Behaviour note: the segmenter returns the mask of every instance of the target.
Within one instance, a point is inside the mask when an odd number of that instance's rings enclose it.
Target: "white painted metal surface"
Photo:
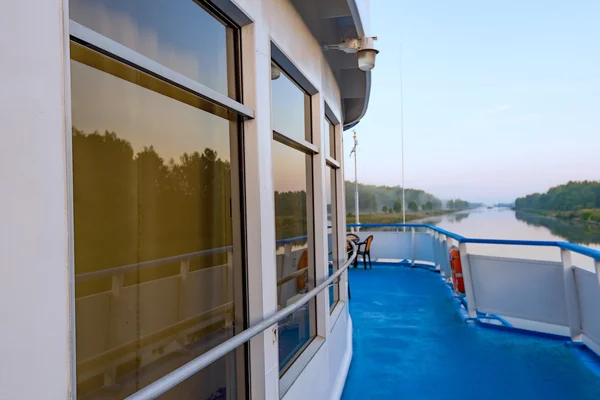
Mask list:
[[[569,322],[565,300],[565,289],[562,263],[494,257],[468,254],[468,258],[470,263],[475,297],[479,311],[558,325],[568,326]]]
[[[63,27],[63,1],[3,2],[0,14],[0,47],[2,54],[0,65],[0,180],[2,187],[0,202],[0,319],[0,399],[67,399],[71,391],[71,359],[72,333],[70,329],[70,279],[67,193],[68,189],[66,148],[69,137],[66,71],[66,40]]]
[[[371,247],[371,256],[372,260],[381,259],[397,259],[402,258],[411,259],[412,246],[411,241],[411,232],[391,232],[364,231],[359,234],[359,236],[363,242],[369,235],[373,235],[373,241]]]
[[[598,285],[598,275],[592,272],[579,268],[575,267],[574,271],[580,309],[581,323],[581,329],[583,334],[600,346],[600,320],[599,316],[600,304],[600,285]]]
[[[436,256],[434,252],[435,243],[436,243],[434,236],[430,233],[426,232],[416,232],[414,238],[415,236],[415,254],[414,258],[418,261],[423,262],[423,261],[428,262],[435,264],[436,262]]]

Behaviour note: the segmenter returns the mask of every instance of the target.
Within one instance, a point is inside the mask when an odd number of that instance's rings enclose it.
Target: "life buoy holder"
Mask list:
[[[463,273],[459,250],[456,248],[452,248],[449,254],[450,258],[450,262],[452,273],[452,279],[453,285],[455,289],[458,293],[465,294],[465,287],[464,282]]]

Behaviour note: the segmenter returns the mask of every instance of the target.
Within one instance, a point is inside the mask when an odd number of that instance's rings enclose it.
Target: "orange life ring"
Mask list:
[[[450,251],[450,261],[452,272],[452,280],[455,290],[459,293],[465,294],[465,288],[463,275],[462,266],[460,258],[460,253],[458,249],[455,248]]]
[[[296,278],[297,288],[297,292],[301,292],[306,288],[307,284],[306,280],[307,276],[307,273],[305,273]],[[297,268],[298,272],[300,270],[308,267],[308,252],[304,251],[298,262]]]

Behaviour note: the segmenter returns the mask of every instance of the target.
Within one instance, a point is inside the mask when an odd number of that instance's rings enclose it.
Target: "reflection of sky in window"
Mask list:
[[[136,85],[75,61],[71,61],[72,89],[72,122],[74,127],[87,133],[97,131],[102,134],[107,130],[116,132],[117,136],[130,142],[136,153],[142,150],[144,146],[153,146],[158,154],[167,162],[172,158],[177,162],[183,153],[203,152],[205,148],[214,149],[221,160],[229,160],[229,121]]]
[[[306,140],[305,121],[305,93],[297,86],[286,75],[282,73],[278,79],[271,81],[272,91],[272,98],[271,102],[272,108],[272,116],[273,130],[301,140]]]
[[[336,159],[335,134],[335,126],[327,119],[326,118],[327,125],[327,129],[326,146],[327,150],[325,154],[326,154],[335,159]]]
[[[226,27],[191,0],[168,1],[164,0],[149,0],[141,2],[132,0],[70,0],[70,17],[77,22],[150,58],[171,69],[197,81],[223,94],[228,95],[227,74]]]
[[[273,141],[272,149],[273,163],[274,190],[279,192],[298,191],[306,191],[307,187],[307,180],[306,176],[307,166],[307,155],[299,151],[277,141]]]
[[[332,191],[335,189],[332,186],[332,176],[336,171],[332,168],[327,166],[325,175],[326,177],[326,200],[327,212],[328,226],[331,225],[332,220],[331,216],[332,212]]]
[[[330,129],[330,125],[329,121],[325,118],[325,124],[323,127],[323,131],[325,136],[323,153],[328,156],[334,157],[331,153],[331,149],[330,136],[331,134]]]

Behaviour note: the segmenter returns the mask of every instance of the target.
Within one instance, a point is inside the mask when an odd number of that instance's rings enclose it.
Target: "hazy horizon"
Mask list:
[[[470,0],[457,3],[372,0],[371,5],[371,24],[380,52],[372,77],[370,104],[366,116],[356,128],[359,137],[358,178],[360,183],[392,186],[401,185],[400,93],[400,45],[403,49],[405,187],[426,190],[441,199],[457,198],[484,203],[513,202],[515,198],[575,180],[600,180],[600,159],[598,155],[600,132],[600,46],[600,28],[596,16],[600,15],[600,3],[591,1],[567,3],[538,1],[489,3]],[[354,161],[347,156],[352,148],[352,132],[344,132],[346,180],[354,180]]]

